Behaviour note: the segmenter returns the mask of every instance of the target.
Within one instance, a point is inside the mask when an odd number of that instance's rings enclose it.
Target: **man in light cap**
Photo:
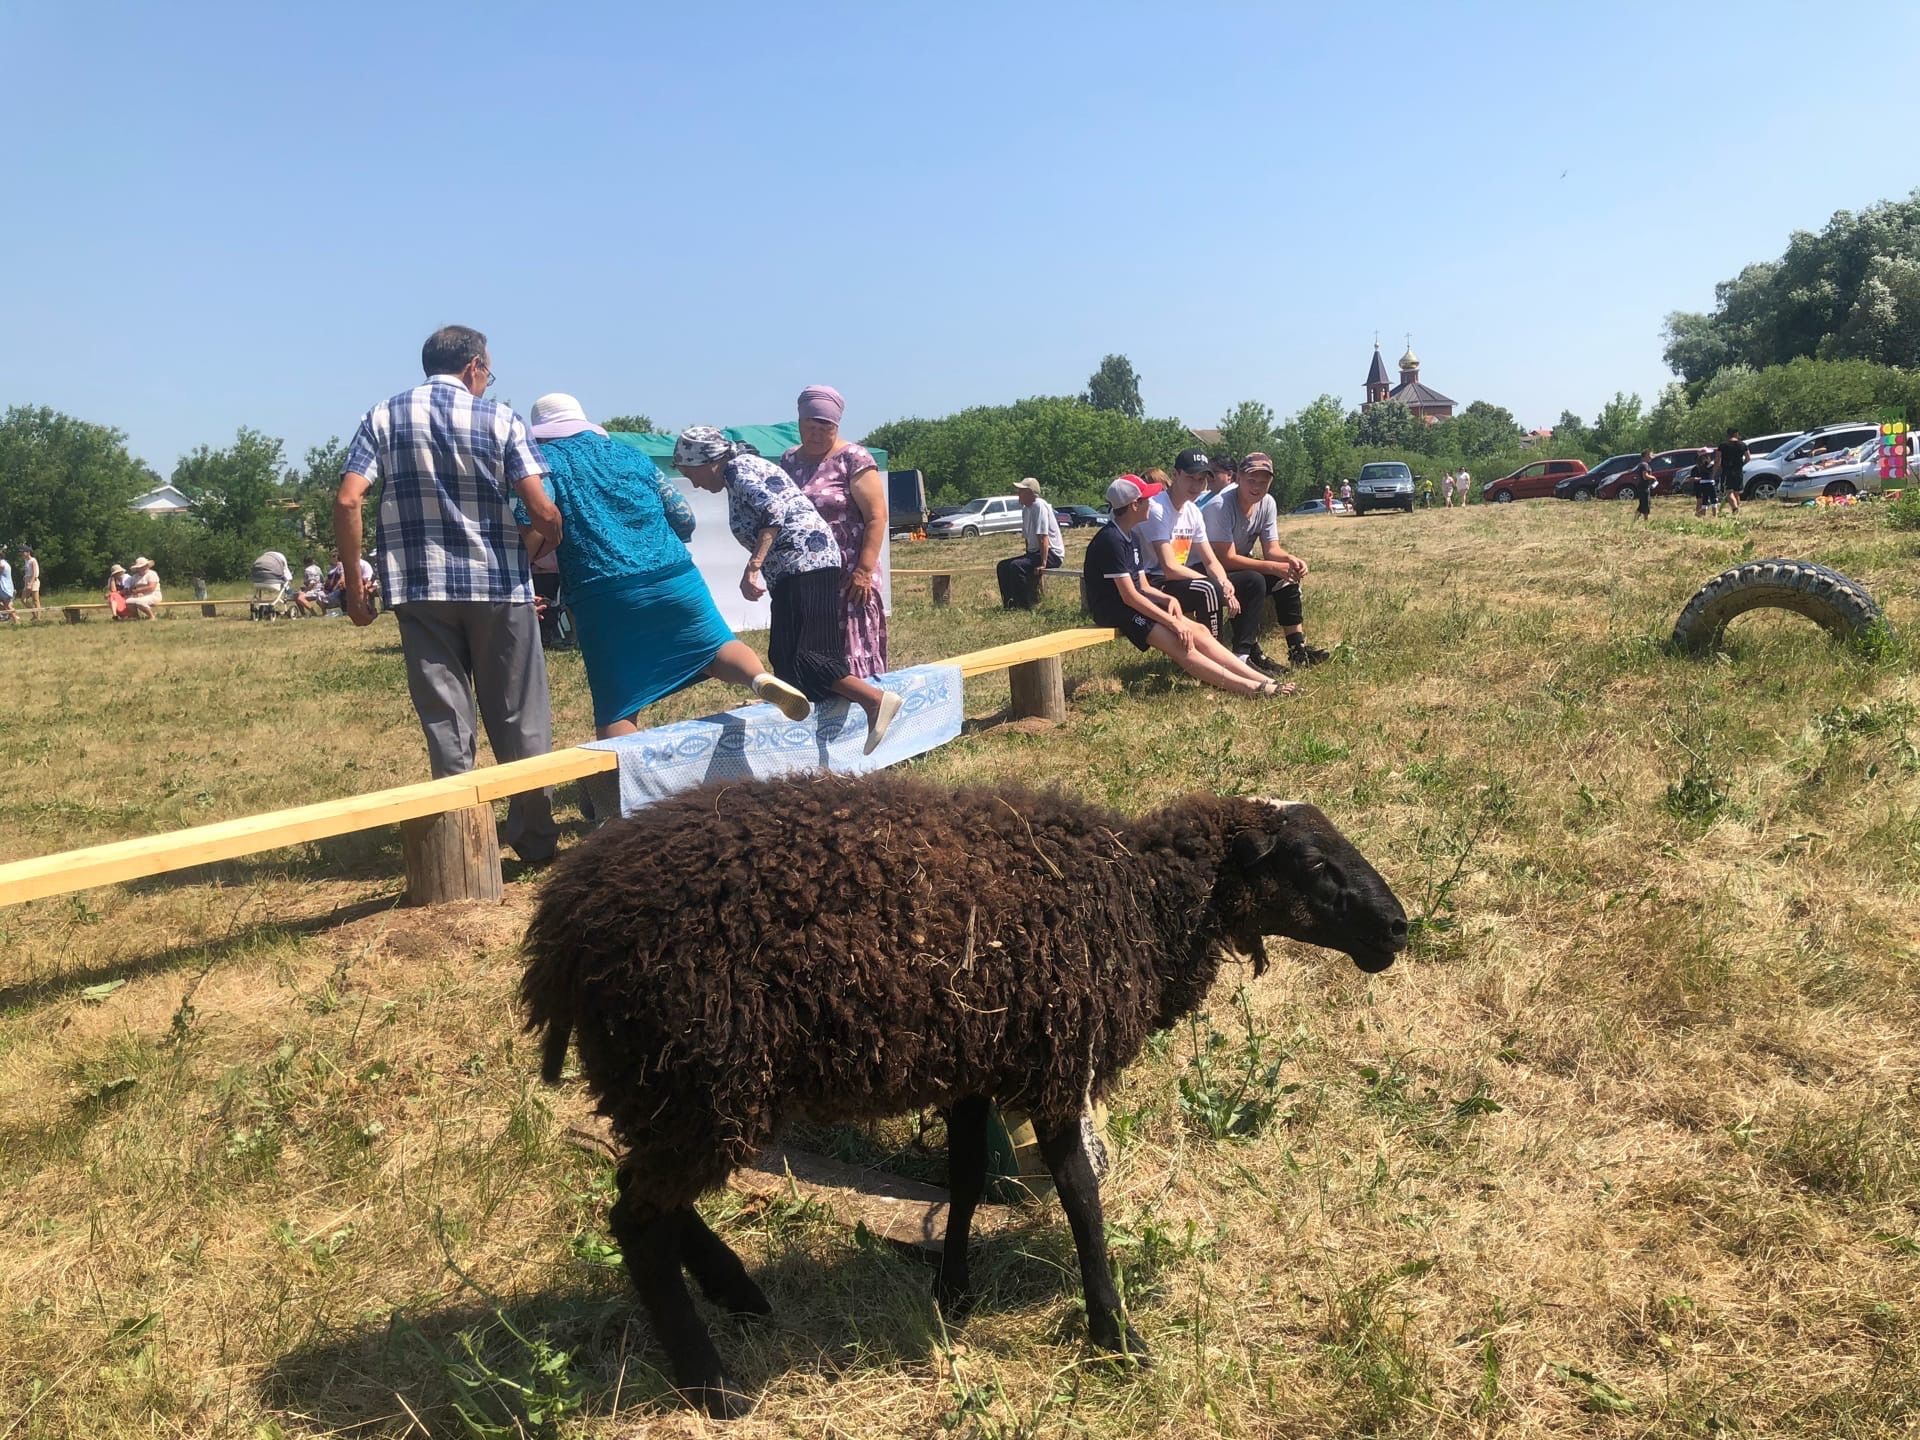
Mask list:
[[[1228,574],[1241,609],[1234,625],[1233,651],[1255,667],[1274,674],[1279,668],[1262,650],[1257,639],[1263,601],[1269,594],[1287,641],[1290,663],[1297,667],[1313,666],[1328,658],[1327,652],[1308,645],[1304,633],[1301,585],[1308,569],[1306,561],[1283,550],[1278,541],[1276,504],[1270,493],[1274,470],[1269,456],[1255,451],[1240,462],[1238,478],[1205,513],[1209,537]]]
[[[349,447],[334,508],[347,614],[360,627],[374,620],[361,565],[363,497],[379,481],[378,538],[384,594],[397,619],[410,690],[435,778],[471,771],[476,759],[476,702],[497,763],[543,755],[551,749],[551,709],[529,566],[531,557],[561,543],[561,516],[540,482],[546,467],[522,417],[484,394],[495,379],[485,335],[457,324],[437,330],[422,347],[423,382],[376,405],[364,415]],[[558,839],[549,789],[516,794],[510,802],[504,838],[524,862],[540,863],[554,856]],[[512,505],[516,494],[529,518],[522,526]]]
[[[1201,623],[1187,618],[1171,596],[1156,588],[1147,578],[1134,535],[1145,520],[1151,499],[1161,488],[1128,474],[1111,482],[1105,494],[1114,519],[1096,534],[1082,561],[1087,611],[1097,623],[1112,626],[1139,650],[1158,649],[1189,674],[1218,689],[1242,695],[1272,696],[1291,692],[1292,686],[1283,686],[1234,658]]]
[[[1065,549],[1057,517],[1051,504],[1041,497],[1041,488],[1036,478],[1026,477],[1014,487],[1022,510],[1022,526],[1026,547],[1025,554],[1002,560],[996,568],[1003,607],[1031,610],[1038,604],[1039,576],[1044,569],[1058,568],[1064,563]]]

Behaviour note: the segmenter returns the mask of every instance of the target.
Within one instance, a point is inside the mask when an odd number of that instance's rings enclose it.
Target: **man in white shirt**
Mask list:
[[[1188,449],[1178,456],[1166,490],[1150,497],[1148,514],[1135,533],[1150,578],[1161,591],[1173,596],[1187,614],[1207,627],[1215,639],[1225,643],[1225,622],[1240,613],[1227,573],[1207,541],[1206,522],[1195,501],[1212,471],[1212,463],[1202,450]]]
[[[1327,652],[1308,645],[1304,634],[1301,583],[1308,571],[1307,562],[1280,547],[1277,529],[1277,506],[1270,493],[1273,466],[1267,455],[1256,452],[1241,460],[1237,483],[1227,489],[1205,514],[1209,537],[1229,576],[1239,605],[1232,647],[1237,656],[1265,673],[1277,673],[1279,665],[1264,654],[1257,640],[1263,599],[1270,595],[1288,645],[1290,664],[1303,668],[1327,660]]]
[[[1064,563],[1065,547],[1055,511],[1049,502],[1041,498],[1039,481],[1027,476],[1015,488],[1022,511],[1022,526],[1026,553],[998,562],[997,575],[1003,607],[1032,610],[1038,602],[1038,580],[1042,570],[1058,568]]]

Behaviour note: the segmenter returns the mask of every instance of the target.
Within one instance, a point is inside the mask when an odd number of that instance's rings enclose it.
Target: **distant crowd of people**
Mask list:
[[[331,566],[323,571],[312,554],[305,554],[298,577],[285,553],[271,548],[252,561],[249,576],[255,606],[284,604],[296,615],[318,617],[332,610],[344,612],[346,595],[345,564],[340,552],[334,552]],[[358,556],[357,563],[364,592],[377,598],[378,588],[375,570],[368,557]]]

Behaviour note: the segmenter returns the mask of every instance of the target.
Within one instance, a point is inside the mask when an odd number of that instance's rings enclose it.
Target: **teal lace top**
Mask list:
[[[693,566],[684,542],[692,535],[695,522],[690,506],[648,457],[632,447],[586,430],[572,437],[538,442],[547,469],[543,486],[563,517],[563,539],[557,557],[564,585],[574,594],[589,593],[595,586],[647,576],[671,574]]]

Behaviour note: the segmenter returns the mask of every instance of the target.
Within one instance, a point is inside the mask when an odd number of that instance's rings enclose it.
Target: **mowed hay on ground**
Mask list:
[[[1696,522],[1674,506],[1637,531],[1625,507],[1537,504],[1293,524],[1288,539],[1310,558],[1313,637],[1337,653],[1284,703],[1217,697],[1122,646],[1068,657],[1072,717],[1060,728],[984,726],[920,763],[937,780],[1057,783],[1133,811],[1206,787],[1313,799],[1375,860],[1420,922],[1413,952],[1371,980],[1340,957],[1283,945],[1263,981],[1231,967],[1205,1016],[1160,1038],[1111,1097],[1117,1166],[1105,1189],[1115,1263],[1158,1368],[1133,1377],[1084,1356],[1071,1243],[1056,1207],[980,1247],[985,1300],[963,1331],[944,1333],[926,1297],[931,1273],[800,1203],[718,1197],[706,1208],[774,1298],[772,1322],[716,1334],[762,1403],[733,1435],[1910,1435],[1920,1423],[1920,905],[1920,688],[1899,644],[1844,650],[1800,620],[1743,619],[1724,659],[1681,661],[1661,645],[1683,600],[1710,574],[1745,557],[1789,553],[1835,565],[1875,590],[1898,634],[1916,631],[1919,539],[1885,529],[1879,514],[1748,509],[1745,521]],[[0,914],[0,1435],[305,1434],[711,1434],[670,1399],[603,1226],[611,1171],[568,1132],[587,1117],[578,1089],[543,1090],[511,1000],[533,884],[516,879],[501,906],[403,912],[393,835],[354,837]],[[390,619],[373,628],[190,620],[0,631],[0,830],[17,856],[422,778]],[[921,580],[898,585],[896,655],[919,661],[1077,621],[1072,582],[1053,585],[1041,615],[1002,615],[982,574],[935,612]],[[846,1141],[937,1172],[938,1127],[907,1122]],[[577,656],[554,658],[558,735],[582,737],[589,723]],[[1014,548],[1002,537],[902,551],[900,565],[984,563]],[[682,716],[731,703],[706,685],[662,708]],[[970,712],[989,719],[1006,687],[971,684]]]

